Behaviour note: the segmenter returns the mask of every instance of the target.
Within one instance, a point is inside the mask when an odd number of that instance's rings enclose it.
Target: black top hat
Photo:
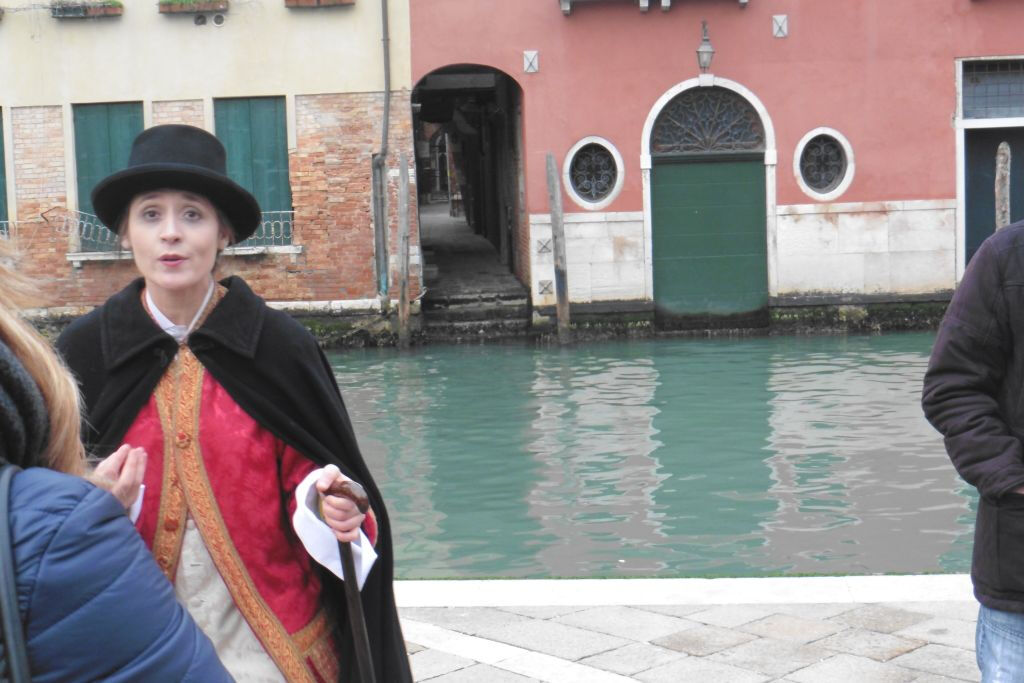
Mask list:
[[[220,141],[207,131],[189,125],[169,124],[151,127],[139,134],[133,142],[127,167],[114,173],[97,183],[91,195],[96,214],[105,225],[114,231],[133,197],[141,192],[162,189],[186,190],[207,197],[230,221],[236,243],[252,236],[261,221],[261,212],[257,199],[226,175],[226,152]]]

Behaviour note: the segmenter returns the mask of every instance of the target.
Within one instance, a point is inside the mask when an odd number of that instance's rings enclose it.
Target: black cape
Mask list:
[[[200,327],[190,334],[187,344],[209,373],[225,388],[239,406],[271,433],[319,465],[334,464],[365,487],[378,522],[377,559],[361,592],[377,680],[383,683],[413,681],[393,595],[393,555],[390,526],[384,503],[358,448],[354,432],[331,368],[311,334],[287,314],[271,309],[240,278],[231,277],[221,282],[229,290]],[[96,309],[71,323],[59,338],[56,345],[80,383],[87,416],[82,435],[88,452],[101,457],[113,452],[149,398],[179,348],[175,340],[160,329],[141,305],[141,277]],[[343,681],[354,681],[357,666],[344,604],[343,585],[330,572],[322,571],[327,598],[341,627],[338,635]]]

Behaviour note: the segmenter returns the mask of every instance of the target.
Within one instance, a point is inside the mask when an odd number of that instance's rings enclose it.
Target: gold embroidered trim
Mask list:
[[[155,391],[157,409],[163,437],[163,470],[158,515],[152,550],[159,566],[170,581],[174,582],[181,551],[187,507],[175,454],[175,395],[181,370],[180,353],[162,377]]]
[[[317,677],[322,680],[333,682],[339,680],[340,664],[333,640],[333,622],[328,618],[326,610],[321,609],[311,622],[294,636],[297,645],[303,652],[307,658],[307,662]]]
[[[155,391],[159,420],[161,425],[164,450],[160,503],[152,552],[162,570],[171,582],[175,580],[185,528],[187,504],[181,485],[181,473],[175,450],[179,445],[178,431],[176,427],[176,417],[180,414],[176,401],[182,379],[181,353],[175,356],[171,365],[161,378]],[[227,288],[217,282],[213,293],[196,326],[201,325],[227,292]],[[142,306],[151,316],[144,290],[140,294]]]
[[[301,652],[306,653],[322,638],[324,634],[330,632],[330,622],[328,618],[326,609],[321,609],[310,621],[307,625],[292,635],[292,637],[295,642],[296,646]]]
[[[177,405],[181,419],[177,421],[176,454],[179,464],[186,501],[208,550],[236,605],[283,674],[289,682],[314,681],[299,648],[258,592],[235,547],[222,517],[206,472],[199,446],[200,408],[202,393],[203,367],[190,349],[182,346],[178,355],[183,360]]]

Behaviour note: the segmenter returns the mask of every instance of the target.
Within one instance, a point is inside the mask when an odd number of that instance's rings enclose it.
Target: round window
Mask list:
[[[835,138],[826,134],[820,134],[809,140],[805,145],[800,157],[800,170],[801,176],[809,188],[816,192],[824,194],[830,192],[838,187],[846,176],[847,162],[845,151],[841,143]]]
[[[615,188],[618,171],[615,159],[610,151],[598,143],[590,143],[581,147],[572,158],[570,170],[570,180],[573,189],[580,198],[588,202],[599,202],[608,196]]]

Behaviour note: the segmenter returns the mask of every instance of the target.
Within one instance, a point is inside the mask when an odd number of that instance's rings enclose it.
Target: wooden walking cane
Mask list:
[[[360,676],[361,683],[376,683],[369,641],[352,550],[350,543],[338,541],[339,549],[344,576],[343,580],[348,617],[353,637],[353,644]],[[325,494],[346,497],[355,503],[360,512],[365,514],[369,508],[369,501],[364,488],[359,483],[349,480],[335,480]],[[315,486],[311,486],[307,495],[306,504],[319,519],[323,520],[318,491]]]

